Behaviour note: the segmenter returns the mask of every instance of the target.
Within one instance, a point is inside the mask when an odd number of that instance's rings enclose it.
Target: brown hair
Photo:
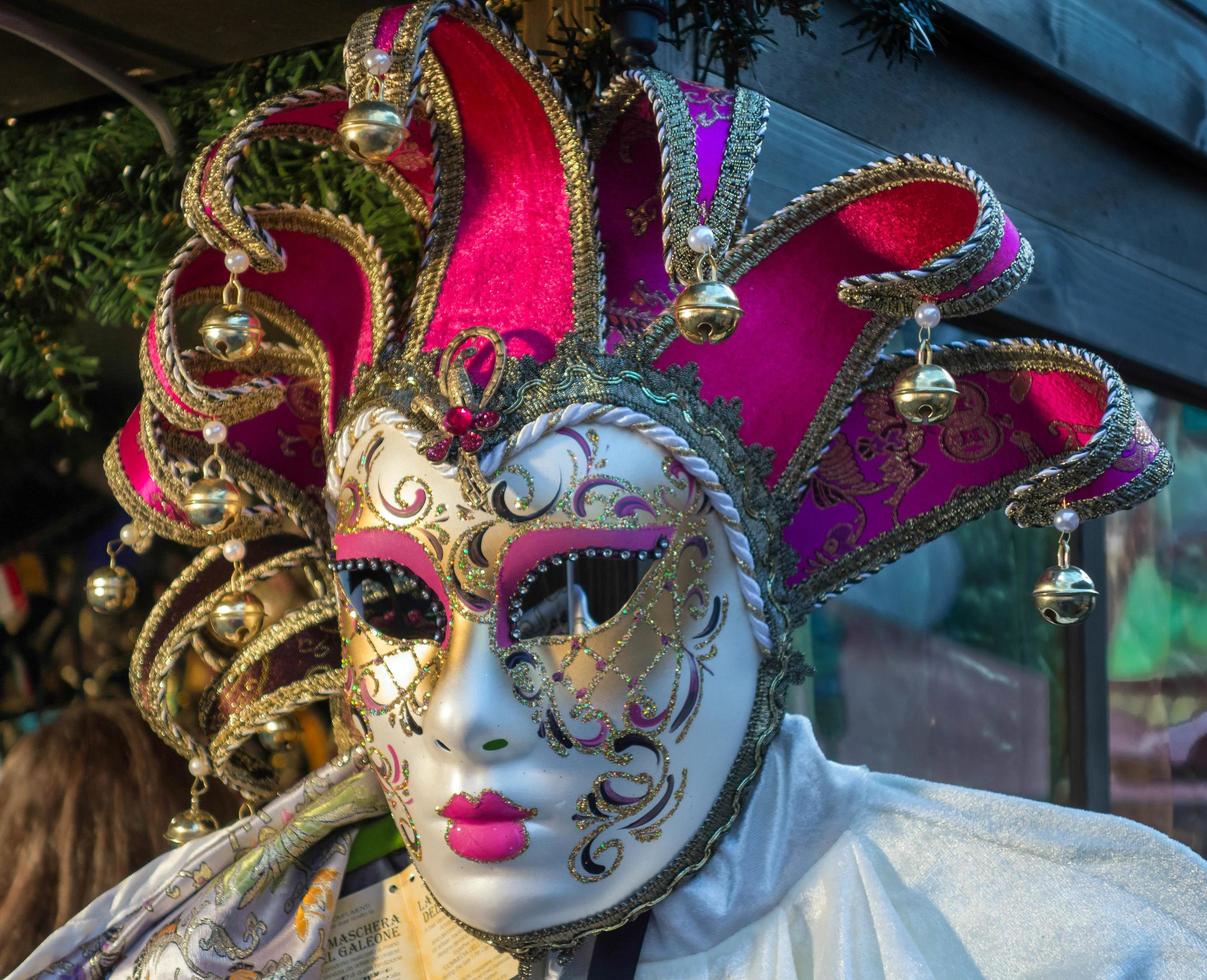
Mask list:
[[[169,848],[162,834],[172,816],[188,806],[190,778],[185,763],[153,734],[131,701],[107,699],[74,703],[50,723],[19,740],[0,769],[0,839],[6,850],[0,865],[0,976],[9,974],[49,934],[96,897]]]

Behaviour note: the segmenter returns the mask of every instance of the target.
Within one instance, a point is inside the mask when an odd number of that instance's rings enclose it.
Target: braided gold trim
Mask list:
[[[687,246],[687,233],[701,220],[697,201],[701,186],[696,148],[696,132],[681,88],[673,77],[657,70],[648,69],[634,75],[645,87],[653,107],[663,164],[662,175],[663,239],[667,270],[673,280],[685,283],[694,281],[697,255]],[[725,230],[718,229],[718,243],[722,240]]]
[[[211,143],[194,161],[186,177],[182,193],[182,207],[187,223],[213,247],[225,252],[237,247],[247,252],[255,269],[261,272],[279,271],[284,268],[285,256],[253,209],[243,207],[235,192],[237,171],[246,147],[255,141],[278,138],[301,139],[334,149],[359,163],[380,178],[416,220],[424,220],[426,210],[420,194],[398,171],[386,164],[365,164],[347,152],[338,136],[320,127],[294,124],[272,126],[270,118],[281,111],[309,105],[346,102],[347,93],[338,86],[326,85],[317,88],[296,90],[266,100],[251,110],[223,137]]]
[[[176,404],[176,400],[203,417],[214,416],[232,423],[270,410],[281,398],[280,384],[273,378],[258,377],[218,390],[195,382],[183,364],[176,334],[175,308],[186,299],[176,295],[176,282],[182,270],[206,247],[202,238],[194,237],[176,254],[161,282],[151,343],[155,343],[159,358],[176,389],[173,394],[152,395],[152,400],[168,409],[164,414],[180,427],[195,428],[200,420]],[[268,228],[300,232],[324,238],[342,247],[360,267],[370,286],[373,350],[374,360],[394,327],[394,292],[391,277],[383,256],[370,235],[348,218],[308,207],[266,206],[250,210]],[[287,311],[281,314],[280,326],[296,336],[315,364],[315,378],[328,373],[324,348],[298,315],[270,297],[262,297],[263,309]],[[140,369],[146,389],[154,393],[161,385],[150,363],[145,348],[140,353]],[[330,379],[325,388],[330,399]]]
[[[431,125],[434,171],[434,191],[431,217],[405,327],[405,351],[408,357],[418,356],[435,310],[452,253],[463,202],[465,176],[461,119],[447,79],[435,56],[429,53],[422,58],[423,75],[421,81],[427,113]]]
[[[205,628],[209,614],[230,586],[229,576],[222,576],[222,584],[181,616],[154,652],[149,648],[163,621],[186,588],[219,562],[226,564],[218,547],[208,547],[171,583],[154,606],[136,640],[130,663],[130,683],[132,694],[147,722],[160,737],[187,759],[201,752],[202,745],[179,725],[172,716],[166,697],[166,677],[191,646],[193,634]],[[281,553],[245,571],[240,580],[244,585],[262,581],[302,564],[321,560],[322,552],[308,544],[293,550]],[[270,631],[288,618],[283,617]]]
[[[722,255],[739,236],[744,222],[750,184],[760,152],[771,103],[766,97],[749,89],[738,87],[734,89],[734,104],[716,191],[708,217],[708,225],[717,233],[718,253]]]

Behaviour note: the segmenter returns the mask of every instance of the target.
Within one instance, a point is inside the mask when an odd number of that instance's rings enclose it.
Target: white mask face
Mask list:
[[[604,425],[558,429],[516,455],[491,477],[487,511],[466,502],[451,466],[429,462],[415,447],[420,434],[396,413],[383,414],[354,445],[342,477],[335,539],[350,702],[395,817],[427,885],[450,913],[480,931],[510,936],[568,923],[618,905],[670,863],[703,823],[726,781],[747,730],[760,660],[721,520],[698,485],[669,454],[635,431]]]

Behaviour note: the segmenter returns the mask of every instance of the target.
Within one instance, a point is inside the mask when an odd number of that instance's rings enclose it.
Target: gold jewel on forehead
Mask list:
[[[484,325],[460,331],[441,351],[436,372],[438,393],[418,393],[411,399],[412,414],[427,422],[431,428],[418,447],[431,462],[442,463],[451,459],[456,463],[458,479],[466,500],[478,507],[485,506],[488,488],[475,456],[486,441],[482,434],[496,429],[501,421],[500,413],[487,407],[503,379],[507,357],[504,341],[497,332]],[[493,349],[492,371],[479,397],[469,375],[465,362],[485,349],[468,343],[477,338],[486,340]]]

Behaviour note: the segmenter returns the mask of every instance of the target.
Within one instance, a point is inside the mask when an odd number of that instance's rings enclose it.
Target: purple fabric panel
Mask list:
[[[622,115],[599,155],[595,167],[599,204],[599,228],[605,255],[606,289],[606,311],[611,322],[646,324],[669,304],[673,297],[663,260],[661,201],[661,161],[656,129],[649,101],[641,97]],[[611,350],[621,338],[613,332],[608,338]]]
[[[690,117],[695,127],[696,147],[700,185],[697,200],[708,208],[716,194],[726,143],[731,125],[735,94],[728,90],[706,86],[691,81],[679,80],[678,84],[683,93]]]
[[[1004,222],[1002,240],[996,253],[987,265],[967,282],[952,290],[941,295],[940,299],[947,299],[965,295],[991,282],[1003,273],[1015,259],[1021,245],[1021,237],[1008,216],[1003,215]]]
[[[1103,474],[1090,483],[1069,494],[1069,500],[1086,500],[1096,498],[1119,489],[1141,475],[1156,458],[1160,450],[1160,444],[1144,420],[1137,415],[1133,438],[1121,454]]]

